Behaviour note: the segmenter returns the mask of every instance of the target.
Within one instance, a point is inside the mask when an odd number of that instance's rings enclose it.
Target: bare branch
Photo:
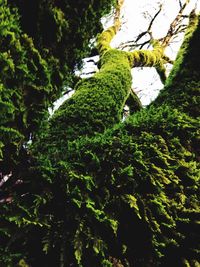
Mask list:
[[[181,10],[182,9],[182,5],[183,7],[181,0],[179,0],[179,5]]]
[[[186,0],[184,4],[181,3],[181,1],[179,1],[180,8],[178,13],[177,15],[170,25],[169,29],[166,35],[161,41],[163,47],[166,48],[171,40],[172,40],[175,35],[180,32],[180,28],[179,27],[182,25],[180,25],[184,17],[183,13],[188,4],[189,4],[190,0]],[[178,28],[178,32],[177,29],[177,27]]]
[[[183,20],[184,19],[189,17],[183,14],[188,4],[189,4],[190,0],[186,0],[183,4],[181,0],[179,2],[179,7],[180,5],[179,11],[177,15],[170,25],[167,33],[166,36],[158,40],[162,43],[161,44],[164,49],[168,46],[171,41],[174,40],[175,36],[182,32],[184,32],[186,28],[186,26],[181,24]],[[150,43],[150,41],[154,39],[151,31],[153,24],[160,13],[161,13],[163,5],[160,5],[158,10],[152,18],[146,31],[140,33],[134,41],[131,41],[120,44],[118,48],[121,49],[127,49],[129,50],[137,48],[141,49],[146,45]],[[150,37],[150,39],[140,43],[138,43],[143,37],[148,34]]]
[[[162,10],[163,5],[161,4],[159,7],[159,9],[153,17],[151,21],[150,22],[149,26],[147,30],[148,34],[150,32],[153,24],[155,20]]]
[[[136,48],[141,49],[146,45],[150,43],[151,39],[148,39],[148,40],[141,43],[135,43],[135,41],[130,41],[123,43],[122,42],[118,48],[119,49],[123,50],[124,49],[128,48],[129,52],[130,51]]]
[[[152,28],[152,26],[155,20],[162,10],[162,5],[160,5],[158,10],[153,17],[152,17],[148,27],[146,31],[140,33],[134,41],[131,41],[120,44],[120,47],[119,45],[118,49],[122,49],[129,48],[129,50],[134,49],[132,48],[137,48],[141,49],[147,44],[149,44],[151,39],[153,39],[151,30]],[[150,39],[141,43],[139,43],[137,42],[143,38],[146,34],[147,36],[147,33],[150,37]]]

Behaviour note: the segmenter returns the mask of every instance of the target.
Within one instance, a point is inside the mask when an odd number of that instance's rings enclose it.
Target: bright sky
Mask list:
[[[176,16],[178,12],[179,8],[179,0],[139,0],[141,1],[133,0],[125,0],[122,17],[125,22],[120,32],[117,34],[112,43],[115,48],[121,43],[127,41],[134,40],[134,37],[138,36],[138,34],[144,31],[148,28],[149,22],[148,18],[148,14],[154,15],[159,8],[159,3],[163,3],[163,11],[158,16],[154,22],[152,29],[153,34],[154,38],[160,38],[164,36],[167,32],[170,24]],[[155,99],[163,85],[160,80],[158,75],[154,68],[135,68],[132,70],[133,82],[132,87],[141,99],[143,105],[148,105],[151,101]],[[175,59],[176,55],[178,51],[182,41],[183,35],[180,35],[176,43],[173,43],[170,47],[166,49],[166,53],[170,58]],[[196,5],[197,10],[200,11],[200,1],[195,0],[191,0],[186,9],[184,14],[189,14],[194,8]],[[180,1],[183,3],[185,1]]]
[[[112,42],[112,46],[117,47],[121,43],[133,40],[140,33],[144,31],[148,28],[149,22],[148,18],[148,14],[154,15],[159,8],[159,3],[163,3],[163,11],[158,16],[154,22],[152,30],[154,38],[160,38],[164,36],[168,30],[170,24],[176,16],[179,9],[179,0],[125,0],[123,8],[122,15],[123,27],[113,40]],[[133,82],[132,87],[141,99],[143,106],[148,105],[151,101],[155,99],[163,85],[160,81],[159,77],[156,72],[154,68],[135,68],[132,70]],[[176,43],[170,46],[166,51],[167,55],[174,59],[181,44],[182,38],[184,36],[180,36]],[[88,59],[85,59],[85,68],[83,69],[81,77],[86,77],[85,73],[97,71],[97,67],[92,63],[87,63]],[[185,14],[189,14],[194,8],[196,6],[198,12],[200,12],[200,0],[190,0],[187,8]],[[69,96],[67,95],[63,98],[55,103],[55,108],[58,108],[63,101],[68,98],[71,94]],[[104,19],[103,22],[106,28],[112,24],[112,20],[108,20],[107,24]],[[98,56],[92,59],[98,62]],[[183,0],[180,2],[184,3]]]
[[[155,22],[153,25],[154,38],[159,38],[163,36],[167,31],[169,27],[169,23],[175,18],[179,9],[179,0],[138,0],[140,1],[134,0],[125,0],[123,8],[122,18],[123,16],[126,24],[122,29],[115,39],[116,43],[120,43],[122,41],[129,40],[141,32],[147,29],[148,25],[147,13],[154,15],[159,8],[159,3],[163,3],[163,10],[161,14],[157,17]],[[188,14],[197,4],[197,8],[200,12],[200,1],[194,0],[190,0],[187,8],[184,14]],[[182,0],[181,2],[183,3],[186,2]]]

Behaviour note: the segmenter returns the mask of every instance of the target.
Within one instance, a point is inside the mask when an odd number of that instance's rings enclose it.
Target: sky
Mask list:
[[[120,43],[132,40],[140,33],[144,31],[148,28],[149,22],[148,18],[148,14],[154,15],[159,8],[159,3],[163,3],[163,11],[159,14],[154,23],[152,29],[153,35],[155,39],[165,36],[169,28],[170,24],[176,16],[178,12],[179,8],[179,0],[164,0],[160,1],[156,0],[125,0],[122,13],[122,20],[126,21],[122,27],[121,31],[116,35],[112,42],[113,47],[117,47]],[[145,106],[155,99],[159,92],[163,87],[155,68],[136,68],[132,69],[133,84],[132,85],[133,90],[138,94],[143,105]],[[167,48],[165,52],[171,59],[175,59],[178,51],[182,42],[184,34],[182,34],[177,38],[176,42],[172,44]],[[194,0],[190,0],[190,2],[184,13],[188,15],[195,6],[200,13],[200,1]],[[168,73],[172,66],[168,65]],[[185,1],[180,1],[183,3]]]
[[[116,43],[122,40],[128,40],[132,38],[130,37],[136,35],[142,31],[146,30],[148,25],[148,21],[145,17],[147,13],[154,14],[158,9],[161,2],[163,5],[163,10],[161,14],[157,18],[153,26],[153,32],[155,38],[159,38],[163,36],[167,31],[169,27],[169,23],[174,19],[178,11],[179,7],[179,0],[138,0],[140,1],[134,0],[125,0],[122,12],[122,16],[126,22],[125,26],[122,29],[117,35],[115,39]],[[185,14],[188,14],[195,6],[197,3],[197,8],[200,12],[200,1],[194,0],[190,0],[187,8]],[[186,1],[181,0],[182,4]]]
[[[164,36],[168,30],[170,24],[176,16],[179,8],[179,0],[125,0],[122,11],[122,19],[123,25],[120,30],[114,38],[111,44],[113,47],[117,47],[124,42],[133,40],[140,33],[146,30],[149,24],[148,15],[154,15],[159,8],[159,3],[163,3],[163,10],[156,19],[152,29],[154,38],[160,38]],[[155,68],[136,68],[132,69],[132,75],[133,79],[132,88],[138,95],[143,105],[145,106],[155,99],[159,92],[163,87]],[[177,38],[176,42],[170,45],[165,52],[170,58],[175,59],[183,38],[183,34]],[[82,71],[78,73],[82,77],[88,77],[88,73],[97,71],[96,65],[91,62],[87,62],[91,60],[87,58],[83,59],[84,67]],[[196,5],[197,12],[200,12],[200,0],[190,0],[187,8],[185,14],[189,14]],[[57,109],[65,99],[69,98],[73,93],[71,92],[55,102],[54,109]],[[105,28],[109,27],[112,23],[112,18],[106,18],[102,20]],[[98,55],[92,59],[97,62],[98,60]],[[172,66],[168,66],[168,71],[169,71]],[[49,113],[53,113],[51,109]]]

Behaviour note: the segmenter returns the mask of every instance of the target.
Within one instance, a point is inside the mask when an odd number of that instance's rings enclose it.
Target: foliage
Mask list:
[[[200,31],[200,26],[194,33],[194,28],[196,28],[199,22],[198,17],[193,12],[190,16],[190,22],[189,26],[185,35],[185,40],[179,52],[175,63],[167,81],[164,90],[161,91],[159,96],[155,103],[158,107],[161,103],[166,103],[171,106],[176,106],[180,110],[189,114],[192,116],[197,117],[199,116],[199,97],[200,89],[199,76],[200,66],[198,58],[196,55],[198,54],[198,48],[196,44],[198,43]],[[191,45],[194,49],[190,50]]]
[[[44,127],[38,132],[32,145],[28,149],[30,156],[21,172],[23,183],[12,190],[12,202],[1,204],[1,221],[0,230],[1,234],[0,263],[4,266],[82,266],[86,267],[95,266],[141,267],[154,266],[198,266],[199,262],[199,161],[199,121],[198,114],[200,101],[197,96],[199,67],[199,50],[195,48],[199,42],[199,27],[191,33],[189,42],[187,36],[183,44],[184,56],[180,53],[176,61],[181,62],[167,82],[166,87],[158,98],[151,106],[135,113],[123,123],[120,123],[122,108],[129,95],[131,81],[130,70],[133,59],[129,53],[107,48],[101,56],[100,71],[91,78],[82,80],[77,84],[74,96],[65,102]],[[63,21],[56,32],[58,40],[64,39],[62,32],[67,24],[63,19],[63,12],[54,7],[52,13],[56,22]],[[5,108],[6,120],[14,120],[11,112],[15,107],[9,97],[3,99],[1,105]],[[39,32],[38,46],[45,47],[44,31]],[[155,53],[151,52],[153,63],[150,59],[151,65],[156,63],[160,53],[154,58]],[[180,78],[182,97],[178,94]],[[137,97],[134,103],[139,108]],[[37,25],[41,31],[40,20]],[[17,133],[22,134],[17,127]],[[51,53],[57,52],[52,48]],[[139,59],[140,63],[146,59]]]
[[[30,1],[14,1],[0,0],[0,32],[1,36],[0,47],[0,64],[1,68],[0,81],[0,102],[1,110],[0,143],[1,173],[6,174],[12,172],[14,176],[19,176],[19,166],[21,161],[27,156],[24,148],[29,140],[33,140],[43,122],[48,115],[47,110],[52,104],[64,91],[66,86],[72,85],[74,78],[74,71],[80,64],[82,58],[88,54],[91,49],[89,42],[102,28],[100,21],[101,17],[109,12],[116,0],[108,1],[103,0],[99,1],[87,1],[78,3],[73,1]]]
[[[186,256],[198,260],[198,254],[196,250],[199,236],[196,231],[198,227],[198,207],[199,165],[194,151],[198,140],[198,134],[199,122],[167,106],[163,106],[158,109],[153,108],[138,114],[112,130],[85,141],[74,142],[67,161],[71,163],[78,175],[89,175],[96,186],[93,190],[93,197],[97,206],[117,221],[117,230],[114,236],[110,233],[109,240],[107,231],[101,232],[97,226],[94,230],[94,234],[101,234],[107,248],[107,254],[120,259],[124,265],[128,261],[131,266],[146,266],[149,262],[154,266],[169,266],[173,263],[177,266],[182,266],[181,259]],[[82,198],[80,204],[80,215],[85,202]],[[83,217],[87,219],[85,210]],[[82,194],[87,194],[82,188]],[[180,256],[175,260],[175,254]],[[127,251],[122,252],[125,246]],[[187,140],[191,140],[188,146]],[[88,262],[85,266],[89,266]]]

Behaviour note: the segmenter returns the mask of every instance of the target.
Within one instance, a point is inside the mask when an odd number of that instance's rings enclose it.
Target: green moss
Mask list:
[[[153,50],[136,50],[132,52],[129,52],[127,53],[129,57],[130,65],[133,67],[141,67],[143,66],[150,67],[154,66],[155,67],[161,66],[163,63],[163,57],[162,59],[163,53],[163,48],[157,43],[155,44],[153,44]]]
[[[100,34],[98,35],[97,42],[97,48],[100,54],[102,55],[107,51],[110,49],[111,49],[110,43],[113,38],[116,34],[116,28],[117,27],[113,26],[104,31]]]
[[[124,122],[106,131],[91,138],[84,137],[68,143],[63,142],[60,151],[55,151],[49,142],[48,146],[52,149],[49,153],[50,166],[54,168],[49,173],[50,183],[44,175],[40,178],[48,189],[53,191],[54,199],[48,200],[48,204],[41,202],[39,206],[41,210],[47,209],[49,213],[59,220],[55,215],[55,207],[61,205],[69,217],[62,217],[61,224],[65,225],[66,221],[75,226],[74,230],[68,227],[66,240],[73,240],[81,243],[81,257],[76,245],[73,249],[69,242],[65,245],[75,254],[80,266],[90,266],[91,262],[95,262],[96,266],[103,266],[101,262],[113,255],[123,263],[128,262],[131,267],[134,262],[138,262],[139,266],[142,261],[146,264],[150,263],[154,266],[169,266],[174,259],[174,255],[178,254],[180,256],[175,262],[177,266],[182,266],[181,259],[187,253],[194,261],[198,259],[198,253],[193,251],[198,250],[198,234],[196,221],[199,213],[199,201],[198,196],[199,174],[198,152],[195,147],[198,137],[199,121],[166,105],[163,105],[159,108],[152,107],[136,113]],[[40,167],[48,168],[43,156],[40,162]],[[90,262],[84,257],[90,253]],[[77,262],[71,255],[70,262]],[[125,245],[127,247],[126,251],[122,250]],[[64,205],[67,198],[68,204]],[[48,235],[44,230],[43,235]],[[118,251],[117,257],[114,252]]]
[[[198,16],[194,14],[191,14],[190,17],[189,26],[187,27],[187,31],[185,35],[183,43],[179,51],[171,72],[166,84],[167,87],[171,85],[178,77],[175,77],[178,75],[176,74],[181,75],[182,72],[184,72],[185,67],[184,65],[189,63],[188,61],[186,64],[187,59],[191,56],[188,53],[189,47],[191,44],[191,38],[196,30],[198,25],[198,20],[199,22]],[[190,71],[188,68],[187,71]],[[193,58],[189,59],[192,60],[192,59]],[[187,56],[185,55],[188,54]]]
[[[74,95],[62,105],[60,109],[55,114],[51,120],[52,127],[51,128],[51,137],[65,136],[66,140],[71,140],[85,135],[89,136],[94,134],[96,132],[102,132],[107,128],[114,125],[115,123],[120,121],[123,107],[124,104],[130,91],[131,83],[132,79],[128,59],[126,53],[124,52],[112,49],[112,50],[107,51],[101,59],[101,67],[99,72],[92,77],[87,79],[84,79],[78,83],[75,89],[76,91]],[[57,128],[54,126],[56,121]]]
[[[138,113],[130,118],[123,124],[104,134],[84,142],[80,140],[69,152],[68,162],[75,163],[74,167],[77,173],[91,174],[95,180],[96,189],[94,199],[97,206],[101,206],[104,211],[118,220],[118,235],[120,234],[121,240],[128,248],[132,248],[131,252],[136,251],[134,257],[138,262],[145,257],[143,252],[143,247],[146,246],[145,240],[149,235],[149,251],[154,260],[154,266],[163,266],[164,262],[169,260],[168,249],[172,249],[173,253],[178,253],[184,255],[186,247],[188,252],[194,246],[195,248],[198,235],[194,228],[193,235],[194,242],[187,246],[185,245],[189,237],[187,230],[180,225],[180,220],[187,220],[186,227],[192,227],[196,217],[188,219],[188,214],[185,209],[195,209],[198,214],[196,201],[199,201],[196,197],[199,180],[197,161],[194,156],[195,146],[195,140],[198,136],[198,130],[197,121],[175,110],[171,110],[166,107],[160,107],[160,109],[152,109]],[[86,159],[86,152],[91,154],[98,159],[98,168],[94,168],[90,159]],[[129,238],[130,233],[139,232],[140,226],[144,233],[140,232],[140,238]],[[131,258],[128,253],[124,255],[129,258],[129,264],[132,264]],[[129,225],[129,235],[126,234],[126,224]],[[190,140],[190,144],[189,148],[186,140]],[[148,263],[148,255],[144,260]],[[141,249],[138,244],[142,241]],[[112,244],[115,244],[114,240],[112,236]],[[176,142],[176,150],[173,149]],[[183,170],[182,166],[188,166]],[[184,179],[190,179],[189,183]],[[129,217],[129,211],[133,217]],[[119,243],[119,238],[115,241]],[[183,136],[187,137],[183,140]],[[183,171],[179,171],[180,167]],[[194,195],[194,199],[190,198]],[[106,239],[102,234],[102,238]],[[127,195],[129,198],[127,202]]]
[[[136,94],[136,93],[133,92],[133,90],[130,90],[130,93],[126,101],[126,103],[129,107],[130,108],[130,112],[131,114],[136,112],[140,110],[141,108],[142,110],[142,104],[140,100]]]
[[[184,40],[176,59],[172,70],[166,82],[165,88],[161,91],[158,97],[155,102],[155,105],[159,105],[162,103],[166,103],[171,106],[176,106],[180,110],[189,114],[195,117],[199,116],[200,96],[199,98],[200,88],[199,76],[200,70],[200,65],[198,60],[200,53],[197,45],[200,41],[199,36],[200,36],[199,17],[192,13],[190,17],[190,21],[189,26],[186,32]],[[191,51],[191,46],[193,48]]]
[[[29,267],[29,264],[28,266],[24,259],[21,259],[18,264],[17,267]]]
[[[91,39],[95,37],[97,33],[101,32],[102,28],[101,21],[101,17],[108,14],[115,3],[116,5],[116,0],[107,1],[105,0],[95,1],[90,0],[86,2],[82,2],[77,5],[75,2],[67,0],[62,1],[62,3],[51,0],[48,1],[44,0],[40,1],[28,2],[25,0],[14,0],[9,1],[10,5],[18,8],[21,19],[20,22],[22,30],[30,37],[34,39],[35,46],[41,51],[44,49],[49,50],[45,58],[48,62],[48,58],[53,58],[59,61],[59,72],[66,75],[65,79],[69,75],[69,71],[74,69],[74,67],[80,66],[82,58],[86,57],[90,50],[89,44]]]
[[[0,45],[0,64],[2,71],[0,75],[1,89],[1,139],[4,143],[4,160],[1,164],[2,171],[5,172],[9,170],[9,164],[13,164],[13,160],[17,155],[16,151],[19,151],[23,142],[28,140],[30,134],[33,130],[37,130],[39,123],[40,125],[39,119],[43,119],[42,111],[46,108],[50,101],[46,101],[46,97],[52,90],[50,69],[48,65],[34,45],[33,40],[21,31],[19,23],[19,16],[16,9],[12,9],[7,5],[7,1],[0,1],[0,14],[1,18],[0,27],[1,38]],[[14,137],[14,133],[16,133],[16,138]],[[16,142],[12,140],[19,140]]]
[[[65,87],[72,84],[74,68],[79,66],[82,59],[90,51],[89,40],[101,30],[101,26],[100,19],[102,15],[108,13],[115,2],[102,0],[97,3],[90,1],[85,2],[77,6],[75,2],[74,3],[66,1],[60,4],[53,1],[38,1],[30,2],[18,0],[14,1],[0,0],[0,33],[1,37],[0,42],[0,62],[1,72],[0,76],[1,90],[1,119],[2,127],[14,130],[20,134],[16,137],[22,136],[18,145],[17,151],[23,150],[22,145],[28,141],[30,137],[34,138],[38,130],[46,119],[48,106],[51,106],[54,101],[60,97]],[[14,144],[7,138],[7,142],[4,145],[4,152],[7,151],[1,167],[3,172],[14,166],[11,158],[17,158],[16,149],[12,149]]]
[[[14,267],[20,259],[26,258],[31,266],[39,266],[43,262],[49,266],[60,266],[65,261],[66,266],[110,266],[115,264],[127,266],[184,266],[184,262],[191,265],[198,264],[199,254],[199,156],[199,120],[176,105],[160,104],[158,108],[153,105],[134,114],[123,123],[116,124],[120,119],[122,108],[129,94],[131,82],[130,63],[141,60],[145,64],[159,64],[153,51],[149,59],[145,52],[131,54],[113,49],[108,49],[101,58],[99,73],[78,83],[73,97],[66,101],[50,120],[49,128],[41,134],[30,150],[31,156],[30,172],[24,176],[24,166],[20,166],[23,171],[17,173],[16,178],[23,177],[25,189],[15,194],[13,200],[9,205],[2,203],[3,224],[1,228],[3,245],[0,249],[0,262]],[[25,38],[25,46],[32,56],[31,68],[35,70],[41,67],[45,75],[47,67],[30,38]],[[5,123],[12,121],[11,111],[16,107],[9,99],[3,83],[1,89],[5,97],[0,99],[6,115]],[[8,74],[16,70],[8,53],[3,55],[2,62],[6,61]],[[193,39],[188,53],[196,55],[196,43]],[[188,84],[184,82],[182,89],[187,89]],[[48,74],[42,82],[48,83]],[[193,58],[191,65],[199,63]],[[137,106],[139,100],[135,99]],[[31,83],[32,78],[28,76]]]

